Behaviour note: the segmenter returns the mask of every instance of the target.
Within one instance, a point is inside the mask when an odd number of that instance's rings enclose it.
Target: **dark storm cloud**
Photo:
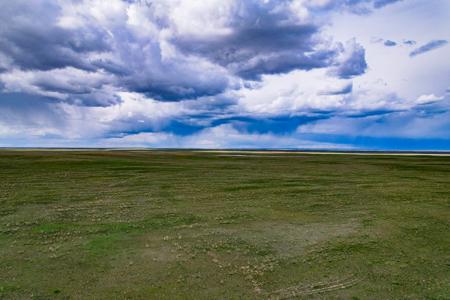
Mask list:
[[[296,69],[305,70],[328,67],[336,64],[336,58],[344,50],[328,45],[327,51],[320,47],[322,42],[319,36],[320,26],[314,23],[299,23],[291,17],[286,11],[273,9],[276,2],[265,3],[256,1],[247,1],[243,3],[238,15],[233,20],[230,34],[211,36],[194,36],[196,35],[178,37],[172,41],[182,50],[187,53],[207,58],[214,63],[223,66],[234,74],[244,79],[257,80],[264,74],[270,74],[285,73]],[[359,65],[357,69],[349,70],[348,61],[342,68],[342,76],[348,77],[358,75],[363,72],[365,61]],[[356,59],[364,59],[364,51],[362,51]]]
[[[71,85],[73,84],[62,85],[52,81],[37,81],[34,85],[44,90],[70,94],[87,94],[93,91],[89,86]]]
[[[104,26],[86,17],[87,26],[79,26],[69,29],[61,27],[58,22],[63,10],[55,2],[41,0],[32,2],[20,1],[0,4],[0,53],[7,57],[11,62],[10,68],[33,72],[65,69],[70,70],[83,70],[93,73],[104,72],[117,78],[110,77],[111,83],[122,89],[144,93],[157,99],[166,100],[177,100],[221,93],[228,87],[227,74],[217,72],[213,68],[205,69],[183,58],[162,61],[160,45],[154,40],[139,40],[120,22],[112,27],[111,31],[107,31]],[[46,78],[37,80],[33,79],[33,84],[42,91],[65,93],[69,101],[74,95],[79,100],[88,99],[88,106],[96,103],[96,94],[89,98],[89,93],[98,93],[103,86],[89,80],[83,81],[82,75],[76,72],[72,75],[82,84],[78,85],[71,81],[63,83]],[[107,53],[116,59],[94,59],[89,54]],[[2,72],[8,72],[8,67],[2,67]],[[98,105],[103,105],[108,102],[103,100]],[[86,97],[78,97],[84,93]]]
[[[288,16],[281,13],[277,15],[269,15],[270,7],[265,10],[253,3],[251,8],[249,0],[245,6],[245,10],[248,14],[244,20],[236,21],[231,34],[224,36],[201,37],[193,36],[184,36],[174,41],[183,51],[208,58],[212,61],[230,70],[235,74],[247,79],[255,79],[264,74],[284,73],[296,69],[311,69],[327,65],[328,56],[313,50],[317,43],[313,39],[319,28],[315,25],[311,24],[289,24]]]
[[[131,73],[126,66],[119,64],[107,59],[98,59],[100,60],[96,60],[92,61],[92,65],[99,69],[102,69],[107,72],[121,77],[123,76],[127,76],[131,75]]]
[[[410,53],[410,56],[413,57],[430,51],[444,46],[448,44],[448,41],[446,40],[432,40],[424,45],[417,48]]]
[[[310,70],[318,68],[334,68],[336,76],[348,78],[362,74],[366,67],[363,47],[354,50],[350,57],[340,58],[348,50],[323,40],[321,36],[321,22],[300,19],[296,12],[290,7],[291,1],[248,1],[236,2],[225,23],[228,33],[205,35],[201,32],[181,33],[170,14],[173,9],[171,2],[131,1],[113,2],[123,4],[117,13],[110,6],[94,7],[99,4],[81,1],[57,2],[46,0],[28,1],[0,2],[0,54],[8,59],[0,63],[0,73],[6,73],[18,70],[25,72],[21,75],[27,92],[33,91],[42,94],[57,93],[68,102],[103,106],[117,103],[117,97],[111,94],[118,90],[142,93],[149,97],[162,101],[178,101],[216,95],[242,86],[246,80],[259,80],[262,75],[285,73],[295,70]],[[353,1],[338,3],[347,7],[373,3],[370,1]],[[70,16],[68,26],[61,26],[61,18],[69,12]],[[321,8],[315,8],[314,12],[325,12],[335,6],[330,4]],[[18,89],[10,77],[6,87],[14,86],[14,91]],[[130,8],[143,15],[133,18]],[[144,24],[150,24],[156,33],[152,33]],[[166,39],[161,37],[162,31],[170,33]],[[61,72],[56,70],[64,70],[64,80],[59,79]],[[143,24],[133,28],[130,24]]]
[[[32,3],[20,1],[0,4],[0,51],[12,59],[14,66],[26,70],[48,70],[72,66],[80,69],[91,70],[95,69],[84,58],[83,54],[91,52],[102,52],[110,50],[108,39],[105,31],[96,27],[91,27],[78,30],[69,30],[59,27],[56,23],[61,9],[54,4],[46,1],[36,1]]]
[[[234,62],[236,70],[235,69],[236,74],[245,79],[259,79],[261,75],[268,74],[272,74],[285,73],[294,70],[309,70],[317,68],[321,68],[329,66],[331,63],[335,53],[332,51],[318,51],[308,55],[301,53],[291,53],[287,52],[266,56],[262,55],[246,61],[238,62]]]
[[[56,28],[46,28],[46,25],[40,28],[33,24],[27,24],[18,28],[15,26],[8,27],[9,31],[2,34],[0,46],[0,51],[6,54],[13,59],[15,65],[25,70],[48,70],[58,68],[62,68],[70,66],[86,70],[94,70],[95,68],[87,61],[83,58],[83,54],[88,52],[107,51],[109,47],[102,34],[98,31],[92,30],[89,32],[69,32]]]
[[[172,101],[192,99],[200,97],[216,95],[225,90],[228,85],[225,79],[222,83],[220,78],[217,82],[212,78],[210,83],[203,82],[189,82],[187,79],[186,82],[176,82],[172,81],[164,82],[152,81],[151,77],[144,78],[140,81],[135,81],[136,77],[130,77],[127,87],[132,91],[142,93],[152,98],[162,101]]]

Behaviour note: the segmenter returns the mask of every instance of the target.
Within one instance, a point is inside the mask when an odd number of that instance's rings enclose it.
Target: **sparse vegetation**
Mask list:
[[[0,299],[122,299],[285,299],[289,298],[366,299],[450,299],[450,157],[378,156],[248,153],[245,157],[187,151],[15,151],[3,150],[0,155]]]

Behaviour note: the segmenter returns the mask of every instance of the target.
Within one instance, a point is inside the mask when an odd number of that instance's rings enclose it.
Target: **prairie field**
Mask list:
[[[5,299],[450,299],[450,157],[427,156],[324,154],[286,152],[224,152],[129,150],[0,150],[0,298]]]

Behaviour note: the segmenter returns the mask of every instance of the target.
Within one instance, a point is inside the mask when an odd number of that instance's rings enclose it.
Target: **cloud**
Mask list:
[[[61,12],[60,8],[56,3],[42,0],[31,3],[19,0],[12,3],[5,3],[1,5],[0,14],[2,29],[0,33],[0,52],[11,59],[13,65],[25,70],[35,69],[40,70],[47,70],[71,66],[85,70],[93,70],[86,58],[91,53],[108,51],[110,47],[107,33],[101,28],[96,26],[81,28],[75,31],[66,29],[57,25],[57,20]]]
[[[110,74],[103,72],[91,72],[71,67],[41,71],[43,70],[28,71],[16,69],[9,72],[0,73],[0,79],[3,83],[5,91],[12,92],[22,92],[50,97],[63,101],[91,106],[94,105],[105,106],[117,103],[118,99],[113,93],[116,89],[113,87],[114,77]]]
[[[395,42],[390,40],[386,40],[384,43],[385,46],[390,47],[396,46],[398,44]]]
[[[332,70],[332,73],[341,78],[347,79],[359,75],[364,74],[367,68],[367,63],[365,59],[365,49],[353,39],[346,43],[345,47],[341,44],[341,50],[336,60],[338,65]]]
[[[402,1],[403,0],[377,0],[373,1],[373,6],[376,8],[381,8],[387,5]]]
[[[417,48],[410,53],[410,57],[413,57],[430,51],[444,46],[448,44],[448,41],[446,40],[432,40],[424,45]]]
[[[230,90],[238,89],[248,80],[260,80],[263,75],[287,73],[296,70],[308,70],[336,67],[338,76],[349,77],[361,75],[365,65],[363,48],[349,44],[344,46],[320,34],[326,14],[330,13],[331,1],[238,1],[234,0],[216,1],[200,4],[184,0],[162,1],[157,2],[112,0],[107,3],[99,0],[88,1],[58,2],[43,0],[31,2],[21,0],[1,6],[0,57],[0,69],[6,82],[6,90],[11,91],[43,94],[72,102],[74,98],[80,103],[88,105],[114,105],[117,100],[116,91],[139,92],[159,101],[176,101],[218,95]],[[78,77],[77,81],[48,80],[62,72],[67,77]],[[21,84],[10,82],[19,73],[30,79]],[[91,78],[102,77],[101,83]]]
[[[227,15],[226,19],[211,20],[218,11],[208,6],[200,8],[194,5],[187,4],[179,8],[183,10],[183,20],[175,23],[178,34],[172,38],[173,43],[178,46],[181,50],[190,54],[207,58],[214,63],[220,65],[241,78],[254,80],[260,79],[261,75],[270,74],[284,73],[297,69],[308,70],[327,67],[331,65],[341,49],[337,49],[319,36],[320,25],[309,16],[308,5],[301,5],[299,1],[288,2],[282,1],[243,1],[220,6],[224,11],[220,16]],[[187,18],[186,13],[194,11],[194,18]],[[200,17],[207,14],[207,18]],[[209,28],[206,32],[202,28]]]
[[[405,45],[412,46],[416,44],[417,42],[413,40],[404,40],[403,42]]]
[[[26,94],[10,93],[6,94],[4,93],[0,95],[0,137],[7,138],[13,138],[18,137],[24,139],[27,137],[44,137],[57,134],[65,122],[64,115],[60,112],[51,108],[55,102],[51,98]]]
[[[246,79],[254,79],[263,74],[283,73],[295,69],[309,69],[326,66],[326,53],[314,49],[318,41],[313,39],[318,30],[317,26],[313,24],[305,24],[295,20],[289,20],[295,16],[285,8],[276,13],[270,13],[276,8],[276,4],[266,5],[262,2],[250,1],[244,1],[233,11],[228,29],[230,33],[224,34],[220,33],[207,35],[192,33],[180,37],[175,41],[181,49],[195,55],[206,57],[212,61],[230,70],[235,74]]]
[[[330,118],[315,121],[299,126],[297,131],[302,134],[324,135],[337,136],[354,136],[365,137],[388,138],[423,139],[445,139],[449,140],[448,131],[450,128],[450,110],[448,109],[449,99],[446,100],[442,97],[437,97],[433,95],[423,95],[421,100],[417,100],[422,104],[412,109],[408,110],[393,111],[385,114],[358,116],[334,116]],[[435,101],[442,100],[439,102]]]
[[[444,96],[437,96],[433,94],[424,94],[426,95],[422,95],[417,98],[417,102],[421,104],[433,102],[441,100],[445,99],[444,98]]]
[[[190,136],[182,136],[171,134],[158,132],[152,133],[138,133],[116,138],[109,138],[100,140],[97,145],[104,147],[157,147],[170,148],[175,147],[179,148],[202,149],[230,149],[234,148],[249,149],[265,148],[270,149],[348,149],[352,147],[345,144],[337,144],[313,141],[307,140],[296,134],[280,136],[268,133],[264,134],[250,133],[236,129],[232,124],[225,124],[205,129]]]
[[[351,83],[347,83],[341,87],[329,88],[319,92],[320,95],[343,95],[351,93],[353,90],[353,84]]]
[[[429,5],[425,11],[414,1],[350,0],[251,0],[247,1],[229,0],[194,1],[186,0],[142,1],[123,0],[31,1],[19,0],[0,4],[0,143],[56,145],[140,145],[180,147],[269,147],[298,147],[343,144],[348,142],[321,140],[320,135],[335,136],[342,126],[375,137],[374,130],[390,130],[384,124],[394,127],[413,123],[412,119],[435,120],[416,123],[432,128],[445,117],[448,64],[435,54],[426,61],[409,59],[403,52],[413,50],[414,39],[433,38],[427,32],[444,36],[435,19],[422,23],[417,21],[434,11],[443,11],[444,4]],[[412,52],[414,56],[446,44],[446,40],[434,40]],[[337,133],[319,133],[320,126],[327,125]],[[371,36],[391,36],[393,40],[376,39],[369,40]],[[375,43],[398,47],[393,51]],[[360,120],[362,126],[349,126]],[[417,125],[413,130],[426,132]],[[385,7],[397,1],[399,6]],[[310,131],[296,131],[299,126]],[[438,131],[443,137],[443,124]],[[404,12],[396,19],[398,11]]]
[[[163,37],[165,28],[164,24],[160,24],[152,5],[114,0],[107,5],[102,1],[58,2],[41,0],[31,3],[20,1],[3,5],[1,11],[0,54],[8,59],[8,65],[3,66],[3,73],[26,72],[54,72],[61,69],[70,70],[83,80],[81,73],[105,75],[109,78],[109,84],[116,87],[112,90],[123,89],[141,92],[162,100],[176,100],[180,98],[194,98],[200,96],[218,94],[230,86],[230,76],[226,70],[212,64],[200,57],[188,57],[177,52],[167,41],[168,37]],[[57,89],[62,94],[61,84],[57,87],[47,82],[36,85],[35,90],[53,92]],[[66,86],[65,91],[69,100],[71,94],[88,93],[77,88],[72,90]],[[99,94],[106,94],[101,85],[89,91]],[[108,99],[114,99],[113,95],[109,95]]]
[[[405,99],[400,97],[394,92],[388,89],[382,81],[368,82],[355,84],[352,79],[337,77],[325,70],[318,69],[309,71],[296,71],[286,74],[265,76],[260,85],[242,89],[235,93],[238,100],[237,104],[232,107],[236,114],[253,116],[260,118],[267,118],[277,116],[307,116],[334,115],[343,113],[354,114],[373,111],[376,113],[385,111],[409,109],[417,104],[414,99]]]
[[[334,1],[326,1],[331,2],[335,5],[329,5],[335,9],[338,8],[348,11],[354,14],[363,15],[368,15],[372,13],[376,10],[380,9],[388,5],[393,4],[397,2],[401,2],[403,0],[338,0]]]

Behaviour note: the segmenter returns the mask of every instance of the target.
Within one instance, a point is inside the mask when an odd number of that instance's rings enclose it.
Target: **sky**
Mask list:
[[[383,150],[450,150],[450,0],[133,0],[7,0],[0,3],[0,147],[139,147],[162,148],[245,148]]]

